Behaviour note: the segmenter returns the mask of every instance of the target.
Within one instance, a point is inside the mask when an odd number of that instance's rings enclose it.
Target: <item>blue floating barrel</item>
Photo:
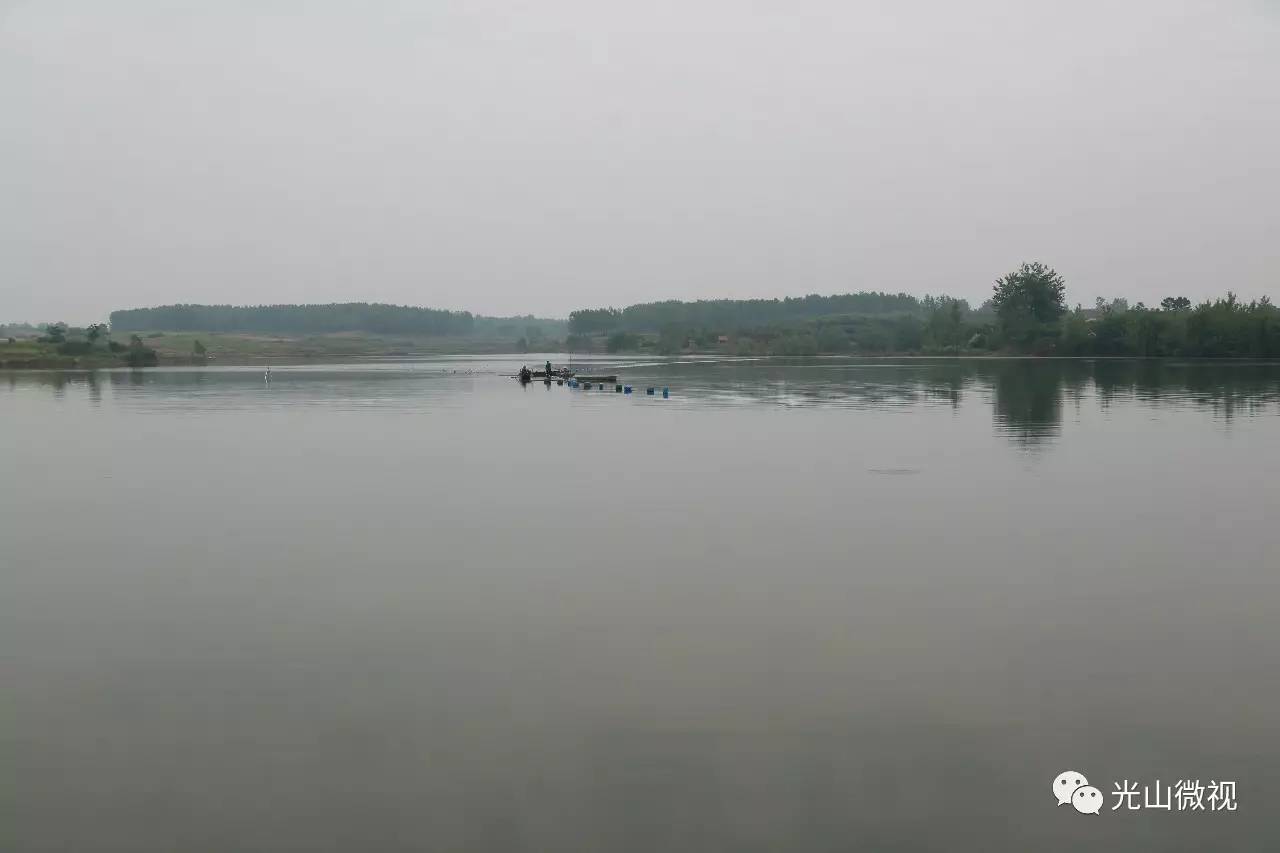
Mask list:
[[[669,398],[669,387],[664,386],[662,391],[662,395],[664,399]]]
[[[632,386],[627,385],[629,386],[624,386],[624,393],[627,394],[631,394],[633,389],[632,390]]]
[[[648,387],[646,391],[647,395],[652,396],[653,396],[655,392],[655,388],[653,387]]]

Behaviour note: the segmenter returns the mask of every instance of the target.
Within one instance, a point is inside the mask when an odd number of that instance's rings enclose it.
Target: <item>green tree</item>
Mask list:
[[[134,367],[153,366],[158,363],[157,350],[147,347],[138,335],[132,334],[125,359],[129,365]]]
[[[963,319],[968,310],[967,301],[945,296],[936,297],[926,296],[923,303],[928,312],[925,331],[925,341],[932,349],[951,349],[959,346],[964,338]]]
[[[849,350],[849,340],[842,327],[834,324],[822,326],[817,336],[817,347],[819,352],[826,353],[841,353]]]
[[[1162,336],[1165,330],[1164,317],[1158,312],[1145,310],[1140,302],[1134,310],[1135,317],[1129,321],[1129,349],[1139,355],[1146,357],[1162,355]]]
[[[857,328],[855,332],[855,343],[858,350],[865,352],[885,352],[891,348],[891,341],[889,333],[883,324],[874,324],[868,323]]]
[[[193,343],[193,356],[200,358],[206,357],[206,348],[197,338]]]
[[[68,329],[67,323],[57,322],[48,324],[45,329],[45,335],[40,339],[45,342],[60,344],[65,342]]]
[[[607,351],[611,353],[636,349],[639,345],[639,337],[633,334],[619,331],[612,334],[608,337],[606,347]]]
[[[1068,313],[1063,319],[1060,343],[1062,353],[1066,355],[1084,355],[1089,353],[1093,344],[1093,334],[1087,317],[1082,309],[1078,305],[1075,310]]]
[[[1039,323],[1049,323],[1057,321],[1066,311],[1065,292],[1065,281],[1056,271],[1039,262],[1021,264],[1020,268],[998,279],[993,288],[992,304],[1001,320],[1017,315],[1025,315]]]
[[[661,330],[657,344],[658,352],[664,355],[675,354],[683,351],[689,336],[686,330],[672,325]]]
[[[1167,297],[1162,299],[1160,305],[1162,310],[1169,311],[1182,311],[1191,309],[1191,302],[1188,298],[1179,296],[1180,297]]]
[[[85,334],[87,339],[91,345],[108,332],[108,328],[106,324],[97,323],[89,325],[86,329]]]
[[[1058,334],[1057,322],[1066,312],[1065,281],[1055,270],[1039,262],[1022,264],[1018,270],[1009,273],[997,280],[993,288],[992,302],[1005,338],[1009,342],[1029,347],[1046,338],[1050,338]]]
[[[618,327],[621,317],[621,313],[618,309],[609,308],[605,309],[586,309],[574,311],[570,313],[569,325],[570,331],[576,334],[582,333],[605,332],[611,331]]]

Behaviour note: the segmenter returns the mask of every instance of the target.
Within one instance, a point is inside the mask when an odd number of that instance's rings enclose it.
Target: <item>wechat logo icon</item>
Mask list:
[[[1061,773],[1053,780],[1052,791],[1059,806],[1069,803],[1077,811],[1083,814],[1098,814],[1103,804],[1103,795],[1099,789],[1090,785],[1084,774],[1069,770]]]

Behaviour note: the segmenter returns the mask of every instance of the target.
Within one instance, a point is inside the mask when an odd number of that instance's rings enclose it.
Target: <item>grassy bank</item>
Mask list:
[[[409,358],[451,354],[485,354],[512,351],[512,343],[509,339],[445,336],[387,336],[353,333],[301,336],[190,332],[153,331],[140,334],[146,345],[155,349],[162,364],[190,363],[194,360],[220,364],[296,363],[375,359]]]
[[[82,368],[86,369],[127,366],[127,357],[122,354],[105,349],[93,349],[83,353],[70,353],[61,351],[58,344],[37,341],[31,337],[8,342],[0,338],[0,369],[69,369]]]
[[[154,353],[158,365],[298,363],[316,363],[376,359],[414,358],[439,355],[508,353],[513,351],[513,342],[507,338],[467,336],[389,336],[354,333],[302,336],[156,331],[135,333],[143,346]],[[104,339],[93,346],[71,346],[29,338],[18,338],[11,344],[0,338],[0,369],[87,369],[129,366],[129,349],[111,350],[111,339]],[[115,335],[129,340],[133,335]]]

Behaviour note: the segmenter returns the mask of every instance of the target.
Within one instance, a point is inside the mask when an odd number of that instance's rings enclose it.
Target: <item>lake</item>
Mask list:
[[[0,373],[0,654],[5,698],[0,705],[0,850],[887,851],[1275,850],[1280,847],[1280,473],[1280,365],[1032,360],[619,360],[594,364],[637,388],[633,395],[513,382],[525,356],[297,367],[163,369],[132,372]],[[1113,808],[1117,782],[1160,785],[1235,781],[1235,809]],[[1107,799],[1097,816],[1057,805],[1050,785],[1063,770],[1080,771]]]

